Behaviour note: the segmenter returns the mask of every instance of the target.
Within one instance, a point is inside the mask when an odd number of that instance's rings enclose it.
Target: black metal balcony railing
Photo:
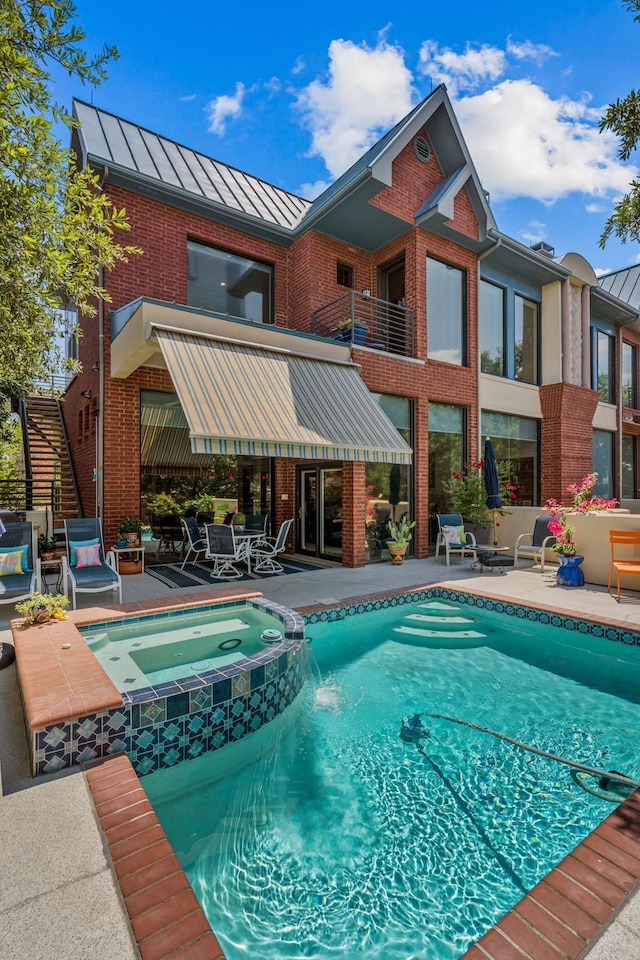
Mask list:
[[[0,480],[0,509],[20,513],[28,510],[46,508],[44,507],[55,508],[57,486],[55,481],[36,481],[29,479],[18,479],[16,480]]]
[[[318,336],[330,339],[342,340],[356,345],[362,345],[404,356],[414,357],[414,313],[412,309],[360,293],[351,291],[313,312],[312,317],[312,333]]]

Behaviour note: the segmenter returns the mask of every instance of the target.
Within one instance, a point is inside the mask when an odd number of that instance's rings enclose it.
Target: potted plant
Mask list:
[[[49,560],[54,559],[56,547],[56,542],[55,538],[49,536],[45,533],[39,535],[38,540],[38,549],[39,555],[42,560]]]
[[[118,532],[121,538],[125,540],[127,546],[131,547],[140,545],[141,534],[144,525],[140,518],[124,517],[119,523]]]
[[[234,527],[240,531],[244,531],[246,522],[246,517],[244,513],[238,512],[234,515],[232,523]]]
[[[412,538],[412,530],[415,525],[416,521],[409,521],[405,515],[398,521],[389,521],[388,525],[389,533],[391,539],[387,541],[387,545],[391,559],[392,564],[402,564],[409,544]]]
[[[552,548],[558,557],[559,567],[556,577],[557,583],[564,586],[583,586],[585,577],[579,566],[585,558],[579,554],[574,538],[576,529],[569,522],[569,515],[590,513],[613,509],[617,506],[617,500],[593,496],[593,489],[597,481],[597,473],[592,473],[583,478],[580,483],[572,484],[567,487],[567,492],[572,495],[572,502],[568,505],[553,498],[549,499],[545,505],[553,519],[548,524],[549,531],[557,538]]]
[[[38,623],[45,623],[51,620],[63,620],[67,618],[65,611],[69,604],[69,597],[64,594],[51,595],[35,592],[33,596],[16,604],[15,608],[17,612],[24,617],[24,625],[26,626]]]
[[[451,498],[452,512],[458,512],[474,534],[478,543],[484,542],[490,532],[494,514],[504,516],[507,511],[503,508],[490,512],[486,506],[486,491],[483,472],[484,459],[470,464],[465,464],[463,473],[453,472],[451,478],[443,483],[444,492]],[[498,466],[500,485],[500,496],[504,504],[516,498],[516,488],[509,478],[509,463],[501,462]],[[483,538],[482,533],[488,535]]]
[[[338,323],[339,331],[337,338],[346,342],[351,342],[362,345],[366,339],[368,328],[365,321],[357,319],[353,320],[350,316],[345,318]]]

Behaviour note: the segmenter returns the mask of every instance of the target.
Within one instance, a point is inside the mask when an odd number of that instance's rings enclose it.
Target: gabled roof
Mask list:
[[[73,114],[82,126],[74,132],[74,147],[81,163],[108,170],[109,180],[151,196],[170,195],[184,207],[205,205],[223,215],[259,222],[275,230],[290,233],[310,206],[310,202],[284,190],[84,102],[73,100]]]
[[[73,147],[81,163],[103,171],[108,181],[142,194],[221,221],[287,245],[306,229],[313,229],[371,253],[407,231],[414,224],[368,201],[393,183],[393,161],[418,133],[426,132],[442,173],[442,181],[416,212],[413,223],[478,251],[492,245],[487,233],[496,226],[443,84],[417,105],[312,203],[302,198],[82,101],[74,100],[73,113],[81,126],[73,132]],[[465,188],[479,225],[478,239],[462,234],[451,225],[455,197]]]

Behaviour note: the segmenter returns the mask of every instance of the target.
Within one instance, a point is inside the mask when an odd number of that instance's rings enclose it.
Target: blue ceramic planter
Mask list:
[[[584,575],[580,567],[585,557],[580,556],[569,556],[561,554],[557,554],[558,561],[560,565],[556,576],[557,584],[563,586],[576,587],[584,585]]]

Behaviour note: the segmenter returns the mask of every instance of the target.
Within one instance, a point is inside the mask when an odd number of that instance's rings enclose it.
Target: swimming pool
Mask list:
[[[339,610],[306,627],[324,679],[280,717],[277,737],[269,728],[230,750],[224,774],[211,757],[145,779],[145,788],[228,957],[294,958],[366,955],[387,960],[455,960],[611,811],[612,805],[577,787],[567,767],[519,749],[484,732],[441,719],[428,718],[429,736],[412,745],[399,737],[403,717],[426,711],[485,726],[540,749],[598,768],[621,771],[636,779],[640,773],[640,648],[632,631],[613,644],[613,631],[573,619],[573,632],[560,628],[561,618],[504,605],[465,607],[442,596],[342,619]]]

